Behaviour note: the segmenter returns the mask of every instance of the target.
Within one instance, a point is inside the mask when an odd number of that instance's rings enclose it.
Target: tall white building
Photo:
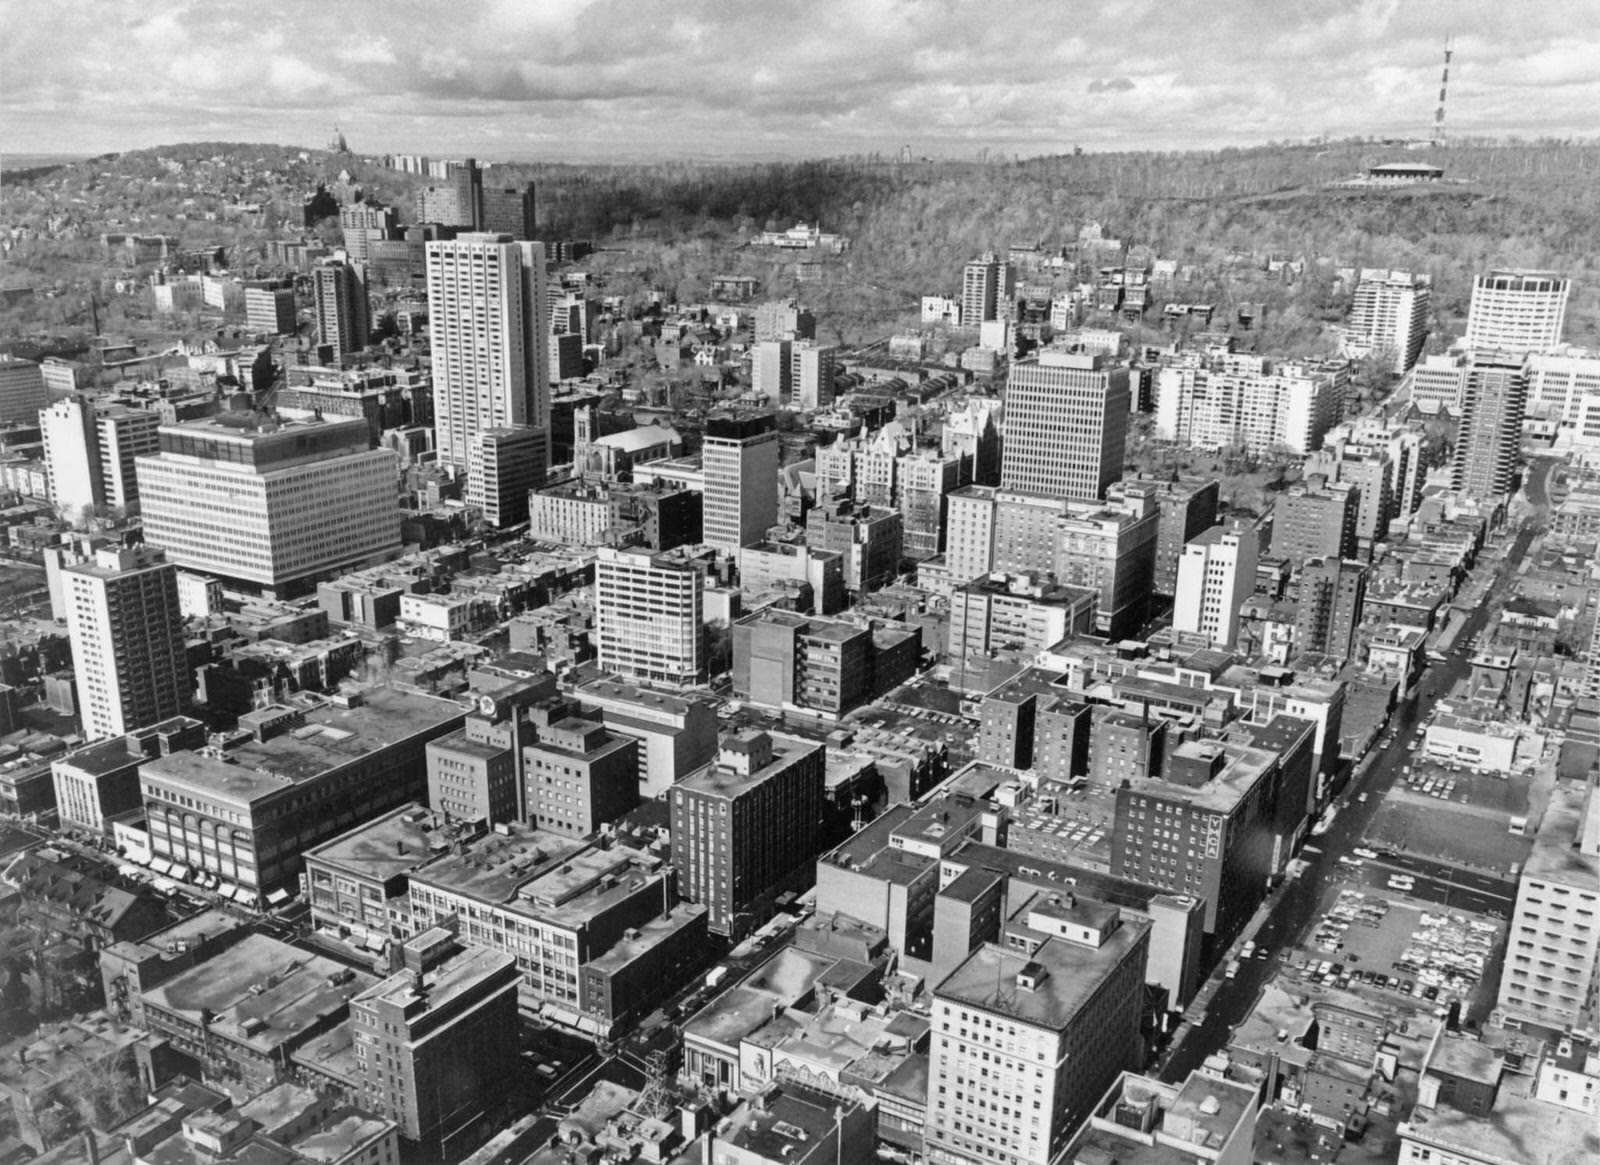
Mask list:
[[[477,434],[483,429],[526,425],[548,433],[550,404],[549,307],[543,243],[513,241],[509,235],[468,232],[453,240],[429,242],[425,248],[437,450],[440,461],[468,471]]]
[[[61,399],[39,413],[51,501],[61,512],[74,516],[93,507],[121,507],[131,511],[139,501],[135,459],[158,450],[159,417],[155,414],[118,405],[98,406],[82,396]]]
[[[108,547],[99,549],[92,560],[63,567],[62,576],[84,736],[90,739],[121,735],[178,714],[189,692],[186,652],[177,595],[176,568],[151,548]]]
[[[1179,561],[1176,593],[1174,597],[1173,626],[1176,631],[1205,635],[1216,647],[1233,647],[1238,633],[1240,605],[1253,593],[1259,554],[1259,538],[1254,528],[1246,526],[1231,527],[1212,527],[1187,543]]]
[[[1156,431],[1162,438],[1197,447],[1241,446],[1260,452],[1281,448],[1302,455],[1318,448],[1327,430],[1340,419],[1349,367],[1342,363],[1325,364],[1289,362],[1274,366],[1262,357],[1241,355],[1205,356],[1197,354],[1185,362],[1162,368],[1157,378]]]
[[[1563,346],[1559,351],[1531,355],[1528,362],[1529,380],[1527,407],[1529,415],[1555,420],[1566,426],[1575,425],[1584,396],[1600,392],[1600,353]]]
[[[1600,796],[1592,774],[1587,781],[1558,781],[1520,878],[1497,1005],[1511,1019],[1560,1030],[1592,1027],[1600,1016],[1596,993],[1600,988]]]
[[[788,403],[793,391],[792,341],[788,339],[771,339],[756,343],[751,350],[752,391],[764,397],[768,406],[776,408]]]
[[[813,410],[828,407],[834,402],[837,350],[833,345],[819,344],[814,341],[795,341],[791,347],[791,386],[792,398],[802,409]]]
[[[1431,294],[1428,278],[1403,271],[1364,272],[1355,291],[1345,334],[1345,349],[1348,354],[1359,356],[1387,353],[1392,371],[1403,374],[1416,362],[1426,336],[1426,320]]]
[[[1083,501],[1103,499],[1107,486],[1123,475],[1129,405],[1128,368],[1112,364],[1102,356],[1045,349],[1037,358],[1012,364],[1005,391],[1001,467],[1001,488]]]
[[[1497,350],[1519,353],[1552,350],[1560,344],[1571,287],[1570,279],[1556,273],[1513,270],[1497,270],[1475,277],[1466,330],[1465,345],[1472,350]]]
[[[703,494],[703,542],[717,549],[730,552],[762,542],[778,517],[778,477],[780,452],[774,417],[770,413],[715,417],[708,421],[702,442]]]
[[[597,552],[595,594],[596,641],[599,667],[633,678],[665,684],[696,685],[706,679],[705,640],[703,624],[703,581],[699,570],[680,553],[602,548]]]
[[[370,449],[368,423],[362,418],[281,422],[225,413],[219,417],[160,428],[160,453],[137,458],[146,541],[166,550],[170,560],[186,568],[270,590],[296,590],[317,579],[399,551],[398,460],[391,449]]]

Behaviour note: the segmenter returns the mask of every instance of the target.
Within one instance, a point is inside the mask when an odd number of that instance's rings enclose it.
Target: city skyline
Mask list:
[[[174,4],[135,19],[101,0],[53,6],[50,20],[15,20],[0,55],[8,115],[0,146],[4,153],[97,153],[191,140],[249,140],[319,145],[338,119],[358,152],[420,152],[511,160],[637,160],[668,157],[786,157],[910,149],[915,155],[962,156],[981,150],[1028,155],[1085,150],[1214,147],[1326,136],[1426,136],[1433,119],[1445,37],[1454,47],[1446,127],[1452,136],[1570,136],[1590,133],[1600,90],[1600,2],[1581,0],[1520,10],[1513,25],[1488,1],[1402,5],[1394,0],[1267,7],[1258,0],[1213,4],[1199,25],[1143,0],[1101,5],[1092,14],[1034,2],[994,6],[920,1],[742,7],[701,0],[646,13],[605,0],[560,4],[479,1],[442,10],[427,4],[313,6],[286,0],[263,6]],[[1241,69],[1240,46],[1253,46],[1257,58]]]

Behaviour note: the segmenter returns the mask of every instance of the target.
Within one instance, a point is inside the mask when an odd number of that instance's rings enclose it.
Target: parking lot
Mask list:
[[[1460,912],[1449,913],[1407,900],[1404,892],[1345,886],[1332,890],[1302,956],[1289,956],[1290,971],[1308,981],[1346,987],[1363,986],[1431,1002],[1457,998],[1470,1002],[1474,1016],[1488,1013],[1498,985],[1494,970],[1507,931],[1505,922]]]

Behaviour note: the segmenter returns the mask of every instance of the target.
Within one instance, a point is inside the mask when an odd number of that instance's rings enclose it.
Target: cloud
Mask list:
[[[982,145],[1025,154],[1065,151],[1075,143],[1120,148],[1232,144],[1320,135],[1425,133],[1433,116],[1444,37],[1455,36],[1448,118],[1453,134],[1590,135],[1600,98],[1600,0],[1567,0],[1506,10],[1502,0],[1454,0],[1449,7],[1392,0],[1212,0],[1201,19],[1187,6],[1143,0],[1065,6],[1057,0],[673,0],[339,0],[170,0],[153,14],[119,0],[11,0],[18,12],[0,43],[0,151],[100,151],[219,136],[318,144],[338,119],[357,150],[450,153],[463,135],[538,149],[541,157],[760,153],[817,154],[892,149],[909,142],[918,153],[968,153]]]

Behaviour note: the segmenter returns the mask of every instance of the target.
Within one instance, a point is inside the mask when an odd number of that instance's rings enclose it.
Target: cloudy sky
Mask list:
[[[321,146],[336,119],[356,150],[535,159],[690,156],[804,156],[901,148],[932,155],[969,155],[981,147],[1027,155],[1068,150],[1245,144],[1326,134],[1424,134],[1433,116],[1444,35],[1455,36],[1447,123],[1454,134],[1590,136],[1600,130],[1600,0],[746,0],[0,0],[0,152],[100,152],[188,140],[254,140]]]

